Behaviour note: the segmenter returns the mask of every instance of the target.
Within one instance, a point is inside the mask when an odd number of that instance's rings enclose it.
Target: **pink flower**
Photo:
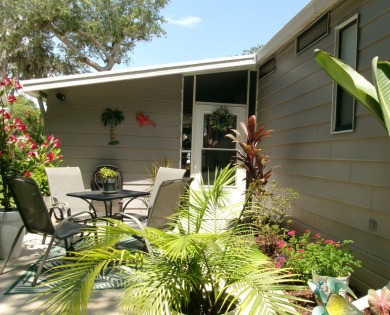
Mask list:
[[[55,154],[51,152],[48,152],[47,155],[49,162],[52,162],[54,160],[55,156]]]
[[[311,233],[311,230],[308,229],[304,232],[308,233]]]
[[[282,264],[284,263],[286,259],[285,258],[284,256],[281,256],[279,260]]]
[[[318,233],[314,235],[316,236],[314,237],[318,237],[318,238],[322,236]]]
[[[28,155],[28,156],[32,157],[36,157],[36,153],[35,152],[31,152],[31,151],[27,153]]]
[[[286,234],[289,236],[293,236],[297,233],[296,232],[295,230],[291,230]]]
[[[13,103],[17,101],[16,97],[12,95],[8,96],[8,99],[7,99],[9,103]]]
[[[280,248],[284,247],[285,243],[284,241],[279,241],[278,244],[279,249]]]
[[[56,140],[55,140],[54,144],[54,148],[59,148],[60,147],[60,143],[61,143],[59,139],[58,139]]]
[[[50,142],[54,140],[54,136],[53,135],[49,135],[51,136],[47,136],[49,137],[47,138],[49,141]]]
[[[27,170],[24,174],[25,177],[31,177],[31,173],[28,171]]]
[[[304,251],[304,249],[299,249],[299,253],[303,253]]]

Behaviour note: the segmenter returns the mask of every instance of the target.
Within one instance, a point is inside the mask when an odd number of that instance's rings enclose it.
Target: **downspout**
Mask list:
[[[38,96],[40,97],[37,97],[37,99],[39,106],[41,114],[42,120],[43,129],[44,127],[45,129],[46,117],[45,115],[46,113],[43,101],[43,97],[42,96]]]

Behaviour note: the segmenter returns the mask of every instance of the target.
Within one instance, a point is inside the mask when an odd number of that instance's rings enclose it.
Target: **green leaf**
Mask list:
[[[383,126],[387,130],[386,124],[384,118],[377,94],[374,86],[354,69],[342,61],[326,52],[316,49],[314,52],[316,61],[328,74],[340,86],[353,97],[366,107]]]
[[[380,104],[383,114],[386,126],[390,136],[390,63],[386,61],[378,61],[378,57],[375,57],[372,62],[372,71],[373,79]]]

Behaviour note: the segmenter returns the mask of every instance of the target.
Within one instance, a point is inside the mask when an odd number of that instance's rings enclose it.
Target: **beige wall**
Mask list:
[[[369,287],[377,288],[386,285],[390,278],[390,139],[376,120],[359,103],[356,108],[355,130],[351,133],[331,134],[332,83],[328,76],[322,71],[313,58],[313,51],[316,47],[334,54],[334,30],[336,26],[357,13],[359,14],[359,32],[358,70],[371,80],[371,61],[374,56],[389,60],[390,34],[390,2],[380,0],[349,0],[332,9],[330,19],[331,28],[329,34],[300,54],[295,56],[295,43],[293,38],[276,56],[276,71],[264,78],[258,81],[258,99],[257,116],[259,124],[275,131],[263,142],[263,149],[271,155],[272,165],[281,165],[274,172],[274,178],[284,186],[293,188],[300,194],[294,208],[295,227],[301,230],[311,229],[338,240],[351,239],[355,241],[353,249],[357,257],[363,261],[363,268],[356,270],[352,283],[364,291]],[[377,220],[377,230],[373,231],[369,229],[369,219]]]
[[[155,78],[67,88],[59,91],[67,96],[63,102],[57,100],[55,95],[58,91],[52,91],[48,96],[48,104],[46,116],[46,134],[53,134],[60,139],[64,161],[61,166],[80,166],[86,188],[90,188],[90,179],[96,166],[103,164],[115,164],[123,171],[125,185],[130,188],[142,188],[146,181],[148,171],[155,160],[160,161],[167,157],[172,163],[174,167],[179,167],[181,140],[182,82],[182,75]],[[125,119],[121,124],[115,127],[116,138],[121,142],[117,145],[108,145],[110,130],[110,126],[104,127],[101,121],[101,114],[105,108],[118,109],[123,112]],[[152,120],[156,123],[156,128],[148,124],[141,128],[134,118],[139,111],[143,111]]]

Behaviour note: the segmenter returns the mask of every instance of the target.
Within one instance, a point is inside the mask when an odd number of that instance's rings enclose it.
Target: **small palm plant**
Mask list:
[[[119,141],[115,139],[114,127],[121,123],[124,119],[124,117],[122,111],[115,109],[106,108],[101,115],[101,120],[104,126],[110,125],[110,136],[111,140],[108,144],[113,145],[119,144]]]
[[[253,231],[249,227],[242,226],[229,230],[221,229],[221,218],[232,210],[225,187],[234,182],[235,168],[230,165],[216,174],[214,185],[206,188],[203,184],[197,191],[191,190],[184,195],[178,213],[172,217],[171,229],[167,231],[151,228],[140,231],[111,218],[105,220],[111,224],[99,224],[86,239],[92,247],[63,258],[73,263],[64,271],[53,272],[49,284],[51,288],[47,294],[54,293],[47,300],[51,314],[82,314],[86,312],[89,299],[93,294],[93,279],[110,265],[121,270],[125,287],[119,306],[122,312],[128,314],[172,314],[172,311],[190,315],[209,315],[222,314],[236,307],[236,315],[249,310],[251,314],[300,314],[293,306],[291,299],[302,300],[298,298],[286,296],[283,291],[303,288],[294,284],[294,276],[284,269],[275,268],[270,259],[261,252],[256,245]],[[153,255],[138,251],[121,250],[114,248],[116,243],[133,235],[149,240]]]

